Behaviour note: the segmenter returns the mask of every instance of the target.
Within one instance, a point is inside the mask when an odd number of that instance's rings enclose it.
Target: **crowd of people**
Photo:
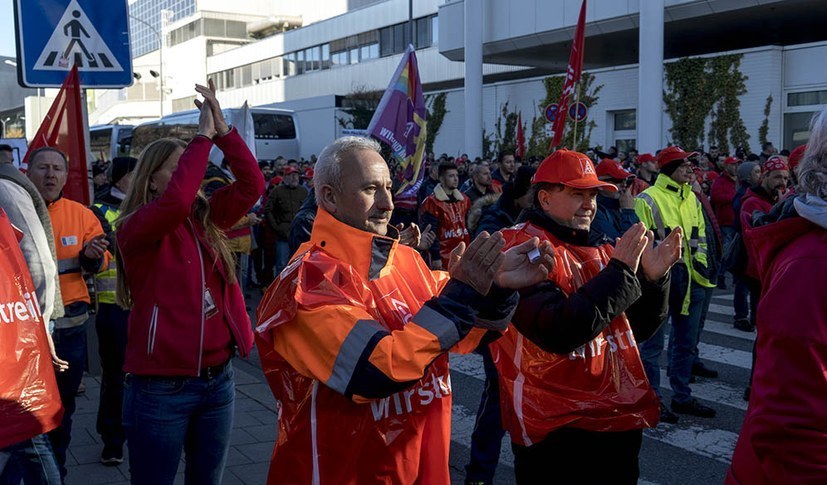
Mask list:
[[[199,130],[192,142],[164,138],[149,144],[137,158],[122,157],[95,166],[95,201],[89,208],[63,197],[68,165],[65,155],[52,147],[32,151],[25,176],[9,163],[7,147],[0,146],[0,208],[23,235],[20,245],[36,295],[58,394],[63,409],[26,438],[0,444],[2,483],[62,483],[75,403],[87,361],[86,327],[93,312],[102,370],[97,429],[102,439],[101,463],[120,465],[127,441],[132,484],[172,483],[183,453],[187,483],[220,484],[229,449],[235,397],[232,358],[246,357],[257,344],[264,374],[280,406],[278,434],[267,483],[449,483],[451,397],[448,353],[481,353],[486,379],[472,439],[465,483],[492,483],[506,431],[511,439],[517,483],[533,483],[551,473],[557,483],[637,483],[643,430],[688,415],[711,420],[717,412],[691,395],[694,380],[719,376],[699,358],[698,343],[715,288],[734,287],[734,328],[757,333],[751,381],[744,383],[748,412],[727,479],[728,483],[791,483],[827,480],[827,457],[824,452],[827,351],[824,302],[817,283],[824,268],[827,221],[827,110],[814,117],[809,145],[779,153],[767,142],[759,155],[666,147],[655,153],[557,149],[547,157],[522,159],[505,150],[492,159],[426,155],[421,183],[400,192],[402,169],[383,158],[380,144],[365,137],[335,139],[316,159],[257,162],[235,129],[225,122],[213,85],[198,86]],[[665,346],[671,401],[667,403],[660,387],[660,361]],[[597,455],[612,477],[584,474]],[[253,326],[250,307],[256,287],[263,293]],[[224,154],[220,165],[208,160],[213,145]]]

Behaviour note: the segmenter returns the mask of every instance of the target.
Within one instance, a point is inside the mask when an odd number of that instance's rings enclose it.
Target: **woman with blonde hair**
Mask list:
[[[235,394],[231,358],[237,353],[246,357],[253,343],[251,325],[239,286],[232,255],[223,232],[244,216],[264,192],[264,181],[256,161],[237,131],[226,124],[212,84],[207,86],[196,85],[196,91],[204,97],[204,102],[195,101],[200,110],[198,134],[188,145],[177,139],[160,139],[147,146],[140,155],[131,187],[122,205],[122,215],[116,225],[118,251],[118,304],[130,310],[126,356],[123,419],[128,442],[132,484],[173,484],[182,450],[186,451],[186,483],[220,484],[227,456],[233,416]],[[218,190],[208,200],[200,190],[213,143],[223,151],[237,179],[235,183]]]

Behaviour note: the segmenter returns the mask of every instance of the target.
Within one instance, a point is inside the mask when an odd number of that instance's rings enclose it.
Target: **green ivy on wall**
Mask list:
[[[773,97],[771,93],[767,98],[763,113],[764,117],[758,131],[759,141],[762,145],[768,141],[767,139],[769,130],[769,116],[771,112],[771,108],[773,101]]]
[[[663,95],[666,113],[670,116],[673,125],[670,131],[674,143],[688,149],[703,147],[705,141],[711,146],[717,146],[723,151],[742,147],[749,152],[749,135],[740,114],[740,96],[746,94],[746,82],[748,77],[740,71],[741,53],[707,58],[683,58],[665,65],[666,89]],[[704,135],[707,119],[709,119],[709,131]]]
[[[527,144],[526,155],[544,157],[549,154],[549,146],[551,142],[551,137],[547,136],[545,127],[547,123],[544,113],[545,107],[549,104],[558,102],[562,92],[565,76],[551,76],[543,80],[546,93],[545,97],[538,106],[538,115],[534,116],[530,125],[530,134]],[[591,117],[577,124],[577,140],[574,139],[574,122],[567,118],[562,145],[583,152],[589,148],[591,135],[597,123]],[[599,99],[598,95],[604,85],[594,85],[595,75],[584,71],[577,86],[580,94],[579,101],[585,104],[589,110],[596,105]],[[576,100],[574,96],[568,100],[570,105],[575,104]]]
[[[501,108],[501,115],[497,120],[495,124],[496,131],[495,136],[494,150],[497,152],[504,150],[509,150],[514,151],[516,147],[516,136],[518,117],[517,111],[509,111],[509,102],[505,102]]]

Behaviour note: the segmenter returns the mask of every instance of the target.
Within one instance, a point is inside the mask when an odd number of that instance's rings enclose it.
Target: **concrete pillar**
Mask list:
[[[640,6],[639,55],[639,74],[637,124],[637,149],[642,153],[646,152],[653,153],[658,149],[663,148],[663,126],[662,122],[663,112],[663,71],[664,35],[664,0],[646,0],[638,2]]]
[[[465,105],[465,145],[462,150],[471,157],[482,156],[482,134],[483,130],[482,107],[483,64],[482,55],[483,37],[482,33],[483,21],[483,0],[464,0],[465,80],[465,89],[464,93]]]

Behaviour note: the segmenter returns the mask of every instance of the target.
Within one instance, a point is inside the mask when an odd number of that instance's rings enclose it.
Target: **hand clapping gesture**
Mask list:
[[[196,83],[196,92],[200,94],[205,98],[203,102],[196,99],[194,103],[201,112],[199,123],[198,134],[212,138],[216,136],[223,136],[227,134],[230,129],[224,118],[220,105],[217,99],[214,82],[210,79],[207,87]]]

